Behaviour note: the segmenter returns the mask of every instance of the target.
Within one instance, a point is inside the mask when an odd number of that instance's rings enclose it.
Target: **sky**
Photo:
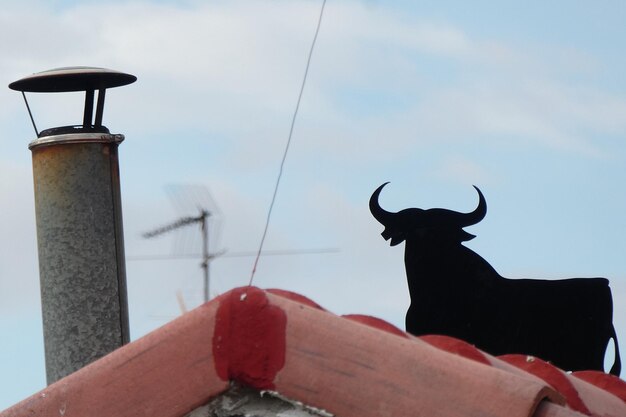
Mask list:
[[[380,236],[383,227],[369,215],[369,195],[383,182],[390,181],[380,198],[386,210],[440,207],[466,212],[474,209],[478,199],[472,185],[480,186],[489,207],[484,221],[466,230],[478,237],[467,244],[506,277],[551,279],[600,276],[610,278],[614,301],[614,321],[620,339],[626,341],[626,261],[623,238],[626,228],[626,55],[624,51],[626,3],[619,1],[439,2],[328,0],[266,241],[266,251],[338,249],[330,253],[261,257],[254,281],[255,286],[299,291],[336,314],[358,313],[374,315],[402,327],[409,300],[403,261],[403,245],[391,247]],[[219,255],[211,264],[212,296],[248,283],[254,258],[236,255],[258,248],[321,5],[319,0],[144,1],[6,0],[0,12],[0,77],[4,85],[38,71],[77,65],[109,68],[138,76],[136,83],[108,91],[103,124],[126,138],[119,148],[131,331],[134,340],[180,315],[177,292],[189,309],[201,304],[202,276],[198,258],[146,260],[150,256],[182,256],[200,253],[200,230],[193,227],[146,241],[140,234],[195,212],[198,201],[212,201],[211,250]],[[3,151],[0,155],[0,335],[0,410],[45,387],[45,380],[30,142],[36,138],[20,93],[0,88],[0,121]],[[39,129],[81,123],[82,96],[75,94],[30,94],[29,101]]]

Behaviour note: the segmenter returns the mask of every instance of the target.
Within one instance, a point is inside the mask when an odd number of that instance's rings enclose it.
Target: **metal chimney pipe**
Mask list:
[[[118,158],[118,146],[124,139],[123,135],[110,133],[101,123],[103,111],[105,89],[131,83],[137,80],[134,76],[100,68],[72,67],[38,73],[12,83],[9,87],[18,91],[39,92],[85,91],[86,98],[83,125],[52,128],[37,134],[37,138],[28,145],[32,154],[43,322],[47,381],[50,384],[116,349],[129,341],[129,327]],[[99,91],[95,121],[92,125],[94,90]]]

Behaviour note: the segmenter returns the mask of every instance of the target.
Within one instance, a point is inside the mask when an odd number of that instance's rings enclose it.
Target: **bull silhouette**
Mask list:
[[[460,338],[493,355],[515,353],[531,355],[550,362],[563,370],[603,370],[605,353],[609,340],[613,338],[615,349],[615,361],[609,373],[620,375],[621,363],[616,333],[612,321],[613,310],[611,291],[606,278],[576,278],[559,280],[505,279],[484,258],[461,244],[475,237],[462,229],[482,221],[488,207],[482,192],[475,186],[479,199],[477,209],[467,214],[439,208],[429,209],[410,208],[395,213],[386,211],[380,207],[379,196],[386,182],[372,193],[369,204],[371,213],[385,228],[381,235],[393,246],[405,242],[405,264],[411,303],[406,315],[406,330],[413,335],[440,334]]]

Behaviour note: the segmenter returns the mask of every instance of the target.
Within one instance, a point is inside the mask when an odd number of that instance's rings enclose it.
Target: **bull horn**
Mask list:
[[[389,212],[381,208],[378,201],[381,190],[390,182],[386,182],[377,188],[372,195],[369,202],[370,211],[376,220],[385,226],[391,222],[395,213]]]
[[[465,227],[473,225],[479,222],[485,217],[487,209],[486,201],[482,193],[478,187],[474,186],[479,196],[479,202],[477,207],[472,213],[463,214],[461,227]]]

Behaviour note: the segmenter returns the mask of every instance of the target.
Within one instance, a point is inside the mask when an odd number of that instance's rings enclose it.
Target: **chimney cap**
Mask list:
[[[127,85],[136,81],[137,77],[129,74],[103,68],[79,66],[69,67],[58,68],[41,72],[30,75],[9,84],[9,88],[17,91],[28,92],[41,92],[45,93],[58,92],[65,92],[99,90]]]

